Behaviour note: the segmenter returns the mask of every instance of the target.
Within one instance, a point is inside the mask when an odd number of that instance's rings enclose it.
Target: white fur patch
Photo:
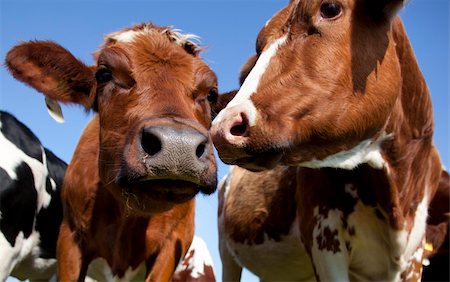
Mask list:
[[[425,233],[426,229],[426,223],[428,215],[428,196],[427,189],[425,189],[425,196],[419,204],[415,213],[414,221],[412,229],[410,233],[404,253],[407,258],[411,258],[414,254],[419,246],[421,245],[424,238]]]
[[[111,35],[107,36],[119,42],[129,43],[133,41],[137,35],[142,34],[144,34],[144,32],[140,30],[137,31],[133,30],[128,30],[126,31],[109,34]]]
[[[24,162],[29,166],[33,174],[35,187],[38,193],[38,198],[41,193],[46,193],[45,188],[47,174],[46,160],[45,156],[44,149],[41,147],[44,164],[37,160],[27,155],[14,144],[9,141],[3,134],[0,134],[0,152],[2,157],[0,159],[0,165],[8,174],[11,179],[17,180],[17,176],[15,170],[17,166]]]
[[[264,242],[261,244],[255,244],[249,245],[236,242],[226,236],[223,235],[227,248],[238,264],[244,266],[260,278],[261,281],[314,281],[314,272],[309,255],[307,253],[301,241],[301,237],[299,229],[299,222],[298,216],[293,222],[289,234],[282,236],[280,241],[275,241],[264,234]]]
[[[382,209],[378,207],[366,206],[359,199],[354,208],[354,212],[347,217],[348,226],[354,229],[354,234],[344,240],[349,240],[351,248],[350,265],[351,269],[350,278],[356,281],[366,281],[370,280],[377,281],[397,281],[396,278],[401,268],[399,261],[395,258],[400,256],[400,251],[396,242],[398,232],[392,229],[389,224],[387,214],[383,213]],[[379,218],[376,214],[377,211],[385,217],[385,220]]]
[[[194,43],[199,41],[200,37],[194,34],[189,33],[185,34],[179,29],[167,29],[163,32],[166,32],[169,36],[176,44],[181,46],[187,43],[190,43],[196,45],[196,43]]]
[[[321,281],[349,281],[348,270],[349,261],[348,260],[348,254],[340,237],[341,232],[339,224],[342,216],[342,212],[338,210],[329,210],[327,215],[325,216],[319,213],[319,207],[314,207],[314,217],[321,223],[315,226],[314,225],[313,236],[313,245],[311,249],[311,253],[314,266]],[[332,232],[338,230],[336,237],[332,239],[339,243],[338,244],[339,251],[336,252],[320,248],[319,242],[326,243],[322,241],[325,235],[325,227]]]
[[[250,99],[251,95],[256,92],[260,82],[260,80],[269,65],[271,59],[276,55],[277,51],[287,40],[287,34],[274,41],[267,49],[262,52],[257,61],[236,95],[228,104],[225,109],[223,109],[213,121],[213,125],[220,123],[229,112],[231,112],[233,107],[238,107],[244,109],[250,126],[254,126],[256,123],[256,117],[257,111],[255,106]]]
[[[221,189],[225,189],[224,194],[224,196],[225,200],[228,196],[228,195],[230,184],[232,173],[234,166],[230,166],[229,168],[229,172],[225,175],[224,175],[219,183],[218,187],[224,187]]]
[[[145,281],[145,271],[146,273],[145,263],[143,263],[133,270],[131,267],[125,272],[124,277],[120,278],[117,276],[113,275],[112,271],[106,260],[103,258],[97,258],[91,262],[88,268],[87,275],[89,277],[95,281],[112,281],[119,282],[124,281],[122,282],[129,281]]]
[[[0,281],[5,281],[10,274],[15,265],[22,259],[20,256],[21,248],[21,244],[23,240],[23,234],[24,233],[20,232],[16,239],[15,246],[13,247],[11,246],[3,234],[4,233],[0,233],[0,251],[2,258],[2,263],[0,263]]]
[[[205,265],[213,267],[213,261],[206,244],[202,239],[197,236],[194,236],[193,240],[188,250],[185,258],[183,258],[176,268],[175,273],[184,271],[185,270],[190,270],[191,276],[193,278],[197,278],[201,277],[205,275],[205,268],[204,270]],[[187,259],[190,255],[192,251],[194,256]]]
[[[393,249],[398,257],[398,263],[400,270],[405,271],[408,267],[408,266],[416,260],[416,255],[421,255],[420,250],[417,250],[417,248],[424,244],[424,238],[426,230],[426,222],[428,215],[428,195],[426,190],[425,192],[425,196],[419,204],[416,210],[413,224],[412,228],[409,232],[405,229],[400,231],[391,232],[391,236],[394,243],[395,248]],[[400,271],[397,276],[400,280]]]
[[[298,165],[300,166],[312,168],[319,168],[328,167],[352,170],[361,164],[366,163],[372,167],[378,169],[387,168],[386,163],[381,153],[381,145],[384,141],[392,139],[393,135],[382,134],[378,139],[374,140],[371,139],[363,141],[353,148],[347,151],[343,151],[327,157],[321,160],[313,160],[301,163]]]
[[[198,45],[194,42],[199,40],[199,36],[192,34],[184,34],[178,29],[165,29],[161,31],[157,31],[152,25],[146,24],[148,25],[144,25],[142,29],[134,30],[128,30],[116,32],[110,34],[105,38],[109,38],[118,41],[118,42],[129,43],[133,42],[137,36],[142,35],[150,35],[155,32],[159,32],[163,34],[167,34],[172,41],[181,46],[185,45],[187,43],[197,46]]]
[[[28,165],[32,172],[34,180],[34,186],[37,192],[38,200],[37,207],[37,211],[48,206],[51,200],[51,195],[46,190],[46,180],[48,175],[47,160],[44,148],[41,146],[42,157],[43,163],[27,155],[14,144],[9,141],[3,134],[0,134],[0,167],[6,171],[12,180],[17,180],[19,176],[15,172],[16,168],[22,163],[26,163]],[[56,190],[56,185],[53,180],[52,185],[53,190]],[[0,127],[1,129],[1,122]]]
[[[56,259],[45,259],[39,258],[40,252],[39,244],[40,242],[40,238],[39,233],[33,231],[28,238],[24,238],[23,232],[20,232],[16,238],[14,247],[11,246],[1,232],[0,235],[0,252],[2,255],[2,262],[0,265],[0,281],[4,281],[5,276],[13,276],[23,280],[27,279],[32,280],[48,280],[56,271]]]

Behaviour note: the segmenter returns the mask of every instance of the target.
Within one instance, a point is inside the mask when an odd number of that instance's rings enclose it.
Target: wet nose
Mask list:
[[[187,174],[196,177],[207,168],[209,151],[210,146],[208,136],[192,128],[181,128],[169,126],[161,126],[147,126],[142,129],[141,138],[141,146],[145,155],[145,162],[147,167],[151,169],[163,170],[167,173],[166,177],[170,177],[172,173],[176,179],[178,174]]]

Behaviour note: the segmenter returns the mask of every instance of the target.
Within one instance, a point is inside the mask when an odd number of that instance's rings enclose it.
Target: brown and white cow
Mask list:
[[[314,281],[314,272],[310,258],[307,253],[299,235],[299,223],[302,219],[296,215],[297,204],[294,196],[297,188],[296,175],[297,168],[292,166],[278,166],[273,169],[259,172],[252,172],[237,166],[232,166],[228,174],[219,185],[219,243],[222,262],[222,281],[240,281],[242,269],[246,268],[259,277],[261,281]],[[449,281],[449,276],[448,225],[449,219],[449,174],[443,169],[438,190],[430,204],[426,236],[427,240],[425,253],[427,258],[423,272],[423,281]]]
[[[194,231],[194,196],[199,192],[210,195],[215,189],[217,180],[215,159],[208,131],[211,124],[211,104],[217,97],[217,80],[215,75],[199,56],[200,49],[192,40],[192,36],[182,34],[169,28],[144,23],[106,36],[105,42],[95,54],[96,64],[90,67],[79,61],[68,51],[55,43],[47,41],[34,41],[23,43],[11,49],[6,57],[6,64],[14,77],[32,86],[49,98],[61,102],[78,104],[98,112],[84,130],[66,174],[62,194],[64,215],[57,246],[59,280],[64,281],[83,280],[91,262],[97,258],[105,260],[111,269],[111,275],[117,278],[153,281],[170,281],[180,259],[186,254],[192,240]],[[145,267],[144,277],[133,277],[141,265]]]
[[[441,170],[440,158],[432,142],[433,132],[433,120],[430,95],[415,58],[402,24],[396,13],[405,4],[401,0],[341,0],[335,1],[293,0],[263,27],[257,39],[257,60],[234,99],[215,118],[211,131],[214,142],[222,160],[254,171],[269,169],[281,164],[296,167],[296,198],[299,236],[311,260],[316,278],[323,281],[373,280],[396,281],[420,280],[428,206],[438,186]]]
[[[233,166],[228,174],[219,185],[219,247],[222,264],[222,281],[240,281],[242,268],[246,268],[259,277],[261,281],[314,281],[314,273],[311,261],[301,241],[299,229],[299,220],[296,213],[297,208],[295,196],[297,187],[295,167],[278,166],[273,169],[259,172],[252,172],[237,166]]]

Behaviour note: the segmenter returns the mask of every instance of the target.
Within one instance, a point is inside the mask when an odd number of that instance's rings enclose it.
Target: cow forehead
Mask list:
[[[199,42],[199,37],[193,34],[183,33],[179,30],[168,27],[162,27],[156,26],[151,23],[144,23],[127,29],[111,33],[105,36],[104,43],[94,55],[98,65],[106,65],[114,68],[118,68],[122,71],[130,73],[134,79],[142,82],[148,79],[148,73],[160,74],[164,77],[157,82],[160,84],[167,80],[167,77],[171,77],[173,82],[177,81],[187,88],[187,92],[192,91],[192,83],[206,83],[208,87],[217,85],[217,79],[214,73],[208,65],[200,58],[199,54],[202,49]],[[170,87],[174,87],[175,83],[169,83]],[[164,66],[162,73],[160,66]],[[192,75],[195,75],[195,80],[192,79]]]
[[[181,30],[168,27],[157,27],[150,23],[143,23],[134,27],[111,33],[105,36],[105,44],[108,45],[117,42],[128,43],[132,43],[137,37],[142,36],[152,36],[160,34],[166,36],[169,40],[178,45],[186,49],[189,46],[189,51],[195,55],[197,55],[201,49],[198,43],[199,39],[198,35],[187,33],[182,33]]]

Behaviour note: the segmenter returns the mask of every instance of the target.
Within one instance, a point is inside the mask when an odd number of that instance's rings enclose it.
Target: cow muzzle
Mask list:
[[[125,150],[123,159],[116,182],[126,196],[130,195],[140,202],[157,201],[169,203],[180,203],[190,200],[199,192],[210,194],[215,191],[217,182],[216,166],[212,149],[212,143],[206,130],[202,130],[199,126],[185,125],[178,123],[173,124],[159,123],[151,123],[142,127]]]

